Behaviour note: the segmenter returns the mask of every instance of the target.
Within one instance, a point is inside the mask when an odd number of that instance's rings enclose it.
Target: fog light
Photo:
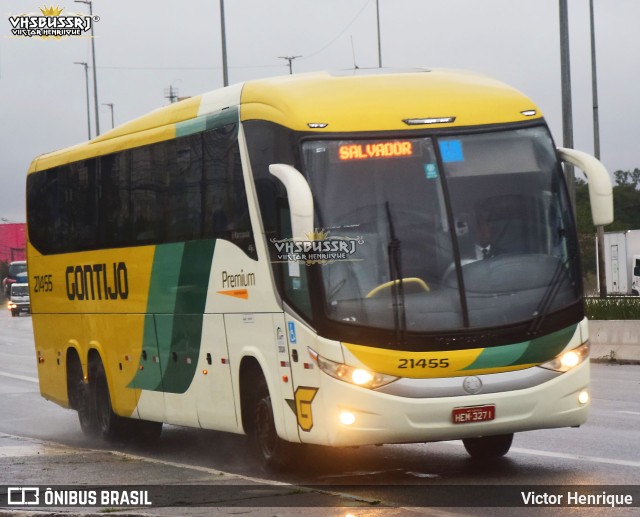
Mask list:
[[[355,421],[355,415],[352,413],[347,411],[343,411],[342,413],[341,411],[339,418],[340,422],[344,425],[352,425]]]
[[[578,400],[580,404],[584,405],[588,403],[590,398],[587,390],[584,390],[579,393]]]

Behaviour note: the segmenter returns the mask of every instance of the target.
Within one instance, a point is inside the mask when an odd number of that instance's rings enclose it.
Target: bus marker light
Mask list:
[[[206,375],[208,374],[208,370],[207,369],[203,369],[202,372],[205,376]]]
[[[521,114],[525,116],[533,116],[537,114],[537,111],[532,109],[533,110],[529,110],[521,111]]]
[[[408,125],[420,125],[437,124],[452,123],[456,121],[456,117],[450,116],[452,117],[433,117],[423,118],[403,119],[403,122]]]
[[[352,413],[348,411],[342,411],[339,416],[339,418],[340,422],[344,425],[352,425],[355,421],[355,415]]]
[[[288,379],[289,380],[287,375],[283,375],[282,378],[282,379],[284,383],[288,383]]]
[[[584,405],[588,403],[590,398],[587,390],[584,390],[580,392],[578,396],[578,400],[580,404]]]
[[[139,365],[139,369],[140,371],[144,370],[144,366],[143,365]]]

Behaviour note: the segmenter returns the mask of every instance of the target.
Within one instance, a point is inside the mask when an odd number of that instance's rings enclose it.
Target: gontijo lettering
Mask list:
[[[101,264],[72,265],[67,266],[65,275],[67,295],[69,300],[87,301],[92,300],[112,300],[128,298],[129,290],[127,267],[123,261],[109,265]]]
[[[347,144],[339,146],[338,151],[340,160],[344,161],[351,160],[357,160],[381,158],[404,157],[413,156],[413,145],[411,141],[392,141],[390,142],[383,142],[364,144]]]

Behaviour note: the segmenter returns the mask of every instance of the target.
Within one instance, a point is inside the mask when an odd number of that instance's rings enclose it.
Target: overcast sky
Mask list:
[[[468,69],[503,80],[530,96],[543,111],[558,145],[562,145],[562,130],[558,0],[379,0],[383,67],[425,66]],[[168,103],[164,93],[172,86],[182,96],[196,95],[223,86],[219,0],[93,0],[93,13],[101,17],[95,26],[100,125],[103,132],[111,128],[111,111],[102,103],[113,103],[116,126]],[[63,14],[88,11],[88,6],[71,0],[0,0],[0,217],[16,222],[25,221],[24,184],[26,171],[34,156],[84,141],[88,137],[84,69],[74,61],[91,63],[90,39],[74,37],[59,40],[11,37],[10,15],[38,12],[44,5],[64,8]],[[330,69],[377,67],[376,0],[225,0],[229,83],[289,73],[287,62],[279,56],[303,56],[293,61],[293,73]],[[640,0],[594,0],[595,11],[601,138],[601,158],[610,171],[640,167],[640,94],[640,67]],[[589,0],[568,0],[573,94],[574,148],[593,153],[591,74],[589,27]],[[92,105],[92,136],[96,136]]]

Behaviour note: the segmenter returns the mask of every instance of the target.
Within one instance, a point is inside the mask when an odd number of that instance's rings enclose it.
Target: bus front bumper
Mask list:
[[[403,397],[361,388],[324,375],[317,399],[312,408],[314,428],[307,432],[299,432],[302,442],[339,446],[350,446],[393,443],[414,443],[457,439],[504,434],[539,429],[581,426],[587,419],[589,403],[589,364],[588,360],[565,373],[555,374],[550,380],[531,387],[498,392],[459,396],[441,396],[430,398]],[[471,408],[480,408],[477,412]]]

